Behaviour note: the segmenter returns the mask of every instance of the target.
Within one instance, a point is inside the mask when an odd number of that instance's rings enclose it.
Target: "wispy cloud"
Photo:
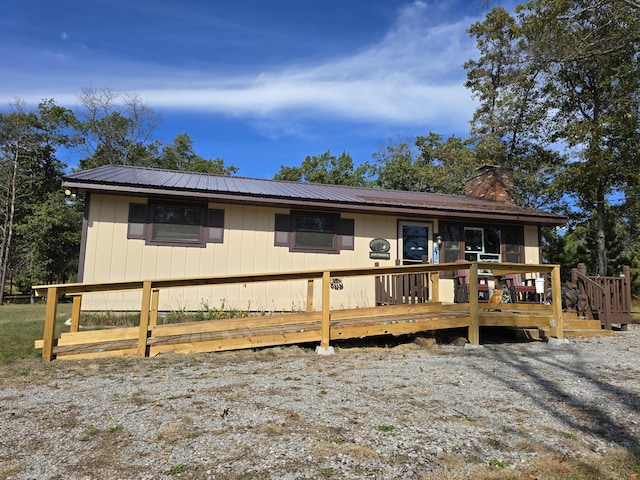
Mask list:
[[[198,108],[236,116],[275,117],[294,114],[306,116],[313,112],[336,115],[345,118],[376,122],[410,123],[431,121],[438,119],[469,118],[472,107],[469,93],[463,86],[465,75],[461,65],[474,54],[474,45],[464,32],[472,19],[459,19],[455,22],[434,24],[428,20],[433,13],[425,3],[415,2],[402,10],[389,32],[378,43],[360,51],[318,64],[271,71],[244,77],[202,79],[177,89],[146,89],[139,92],[144,99],[152,104],[173,108]]]
[[[127,60],[114,64],[113,59],[100,56],[95,49],[74,49],[77,71],[70,71],[68,62],[59,70],[52,68],[43,80],[24,75],[25,89],[18,95],[30,102],[52,97],[62,104],[69,105],[77,101],[77,95],[83,87],[110,88],[139,94],[143,101],[157,109],[199,110],[243,118],[257,125],[269,123],[269,129],[274,130],[279,119],[283,119],[283,128],[290,128],[292,117],[301,119],[328,116],[365,122],[395,124],[426,124],[436,120],[442,125],[458,123],[471,117],[473,106],[469,93],[463,86],[465,75],[461,65],[474,54],[474,44],[464,31],[476,19],[447,15],[445,2],[427,3],[416,1],[400,9],[387,32],[382,32],[378,42],[354,52],[344,52],[342,56],[311,64],[282,66],[239,76],[218,71],[175,69],[168,64],[143,64]],[[59,38],[65,44],[80,43],[64,31]],[[13,100],[17,92],[4,92],[0,90],[0,102],[6,102],[5,93]],[[56,58],[49,52],[52,61],[67,58],[60,53]]]

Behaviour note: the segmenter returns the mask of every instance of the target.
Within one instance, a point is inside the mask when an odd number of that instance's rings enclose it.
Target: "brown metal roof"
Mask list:
[[[64,176],[63,187],[72,191],[117,194],[141,195],[153,197],[168,196],[231,203],[293,207],[316,208],[386,214],[442,218],[467,218],[535,224],[559,225],[567,222],[564,217],[538,210],[466,196],[445,195],[429,193],[304,183],[207,174],[116,165],[109,165]]]

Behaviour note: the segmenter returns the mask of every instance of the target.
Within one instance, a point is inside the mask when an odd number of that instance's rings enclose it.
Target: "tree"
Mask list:
[[[620,0],[532,0],[516,7],[517,21],[500,7],[494,8],[484,21],[473,25],[469,31],[477,40],[480,58],[465,65],[468,71],[468,85],[481,102],[472,122],[472,133],[478,157],[487,159],[494,158],[499,165],[514,168],[517,203],[537,207],[566,208],[566,194],[581,211],[583,218],[590,218],[593,211],[596,228],[582,231],[593,236],[599,273],[607,274],[606,218],[612,212],[607,201],[613,193],[630,199],[632,190],[640,184],[640,77],[638,52],[640,48],[640,18],[636,2]]]
[[[109,164],[149,166],[154,162],[153,149],[148,148],[152,143],[152,134],[159,121],[159,115],[141,101],[137,94],[120,94],[108,89],[98,90],[91,88],[84,88],[80,96],[81,108],[78,114],[78,128],[84,136],[83,150],[87,156],[78,163],[78,168],[82,170]]]
[[[222,158],[206,159],[197,155],[193,148],[193,140],[185,133],[176,136],[172,144],[162,147],[162,151],[153,165],[161,168],[184,171],[223,175],[233,175],[238,171],[238,167],[233,165],[225,166]]]
[[[82,212],[75,203],[75,199],[66,197],[62,191],[58,190],[50,193],[44,201],[36,205],[32,215],[26,218],[17,228],[17,234],[21,241],[21,256],[28,260],[18,275],[17,281],[22,291],[30,290],[34,282],[55,283],[64,283],[77,272],[81,236]]]
[[[28,219],[51,192],[59,189],[64,165],[55,158],[55,151],[58,146],[72,147],[77,141],[72,129],[74,117],[71,111],[58,106],[51,100],[44,100],[38,107],[38,111],[26,112],[23,102],[17,102],[11,105],[11,112],[0,115],[0,190],[2,194],[2,204],[0,212],[0,285],[5,285],[9,270],[17,271],[18,265],[24,265],[24,259],[28,257],[27,250],[33,246],[27,245],[16,244],[14,236],[17,227]],[[48,242],[55,244],[56,238],[47,238]],[[3,287],[0,291],[0,304],[4,293]]]
[[[373,183],[377,188],[413,191],[428,191],[428,181],[419,158],[419,151],[411,144],[407,141],[395,142],[389,138],[386,145],[379,148],[372,156],[374,161],[373,168],[376,178]]]
[[[360,165],[355,168],[352,157],[345,151],[338,157],[333,156],[328,149],[325,153],[317,156],[307,156],[300,167],[291,167],[281,166],[280,170],[274,176],[274,180],[283,180],[314,183],[339,185],[366,186],[370,185],[370,166],[366,163]]]
[[[477,60],[470,60],[463,65],[467,71],[467,86],[480,101],[471,123],[471,136],[478,164],[493,164],[511,169],[514,173],[515,200],[517,204],[534,208],[554,207],[558,209],[561,205],[562,191],[554,180],[564,168],[564,158],[551,147],[545,127],[549,120],[548,107],[543,85],[544,65],[528,52],[528,43],[519,24],[503,7],[495,7],[487,15],[484,21],[475,23],[467,30],[476,41],[480,56]]]

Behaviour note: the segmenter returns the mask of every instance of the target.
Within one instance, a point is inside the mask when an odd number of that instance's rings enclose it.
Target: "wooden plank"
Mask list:
[[[68,332],[61,334],[58,343],[59,346],[68,345],[83,345],[83,344],[135,339],[138,338],[139,331],[139,327],[123,327],[125,328],[120,328],[93,330],[89,330],[77,332]]]
[[[98,351],[85,353],[58,353],[56,359],[65,360],[82,360],[89,359],[112,358],[116,358],[132,356],[137,356],[137,347],[133,347],[128,349],[110,350],[99,352]]]
[[[149,326],[151,328],[156,327],[157,323],[159,308],[159,289],[155,288],[156,289],[152,289],[151,304],[151,310]]]
[[[151,298],[152,282],[148,281],[145,281],[143,287],[143,291],[140,315],[139,333],[138,340],[138,355],[144,357],[147,353],[147,340],[149,333],[149,324],[150,302]]]
[[[553,310],[554,312],[550,327],[551,336],[560,339],[564,339],[563,328],[564,330],[563,321],[562,302],[560,267],[555,265],[551,273],[551,278],[552,298],[556,300],[553,303]]]
[[[57,314],[58,288],[54,286],[47,288],[47,299],[45,317],[45,323],[43,339],[42,356],[43,360],[48,362],[54,359],[53,349],[55,337],[55,323]]]
[[[321,312],[312,312],[299,314],[294,313],[251,317],[245,317],[234,319],[179,323],[172,324],[158,325],[153,328],[152,337],[161,336],[178,335],[192,333],[199,333],[252,328],[259,328],[271,326],[294,324],[318,322],[321,321]]]
[[[478,264],[471,264],[469,270],[469,300],[470,322],[468,336],[469,342],[473,345],[479,345],[480,341],[478,310]]]
[[[330,282],[331,276],[329,271],[324,271],[322,278],[322,326],[321,347],[326,350],[329,348],[330,334]]]
[[[81,312],[82,295],[74,295],[73,297],[72,310],[70,332],[78,332]]]
[[[307,282],[307,292],[306,311],[308,312],[312,312],[313,310],[313,304],[314,284],[314,280],[310,278]]]

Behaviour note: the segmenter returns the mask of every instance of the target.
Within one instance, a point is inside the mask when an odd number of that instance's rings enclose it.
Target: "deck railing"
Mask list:
[[[587,276],[585,264],[579,264],[577,268],[572,269],[572,282],[576,287],[578,292],[586,295],[590,312],[594,318],[600,320],[603,327],[610,331],[614,324],[619,324],[621,330],[626,330],[627,324],[631,322],[631,305],[630,268],[624,265],[622,275],[617,277],[607,276]]]
[[[332,279],[348,277],[408,275],[430,280],[430,302],[439,302],[439,278],[442,273],[462,268],[469,269],[470,277],[468,310],[470,316],[468,340],[472,344],[479,344],[478,272],[490,270],[496,277],[511,273],[530,273],[550,275],[553,298],[561,298],[560,287],[560,266],[554,265],[504,264],[481,262],[465,262],[442,264],[420,264],[416,265],[304,271],[281,273],[249,274],[171,279],[160,279],[114,282],[47,285],[33,287],[37,294],[47,297],[42,353],[43,360],[49,361],[54,359],[55,327],[58,299],[65,294],[73,297],[72,317],[70,331],[77,332],[79,327],[82,298],[84,293],[142,291],[137,347],[139,356],[146,356],[148,348],[148,335],[157,324],[160,291],[178,287],[194,287],[206,285],[223,285],[281,281],[307,281],[307,312],[313,312],[314,282],[319,281],[321,285],[321,306],[317,310],[321,316],[322,328],[320,343],[321,348],[328,349],[329,345],[332,312],[330,307],[331,285]],[[563,326],[561,302],[554,302],[553,315],[550,322],[550,336],[563,339]],[[423,294],[422,301],[428,300]],[[118,310],[116,305],[112,310]]]

